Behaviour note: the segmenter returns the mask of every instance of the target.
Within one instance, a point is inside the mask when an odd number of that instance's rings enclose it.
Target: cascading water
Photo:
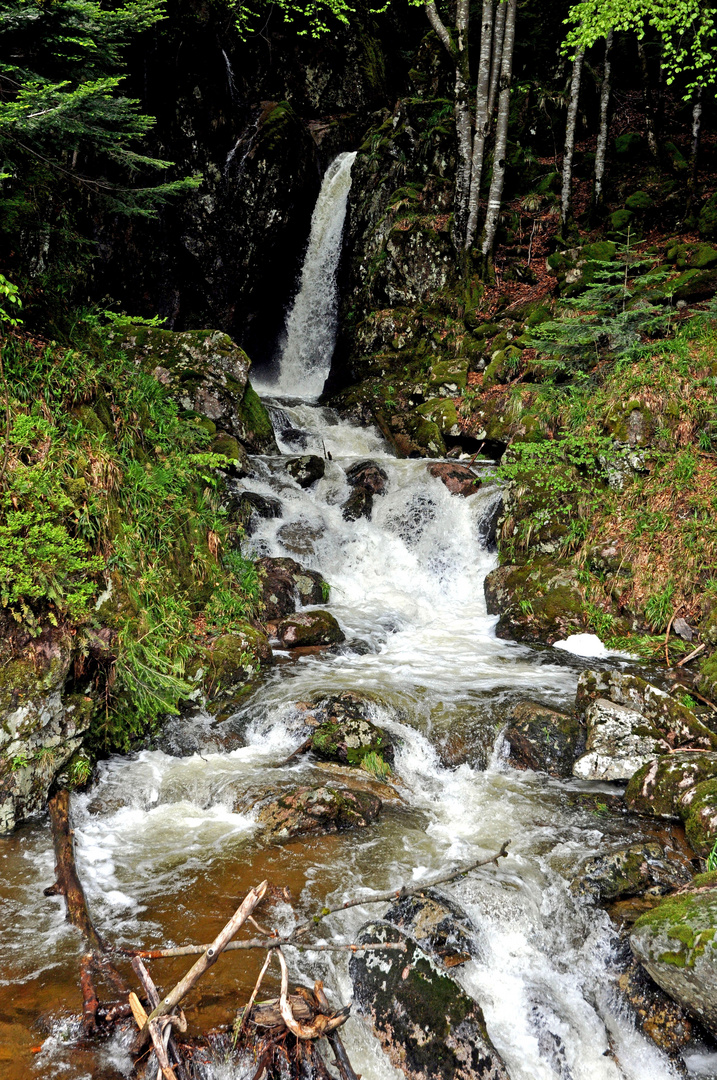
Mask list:
[[[332,585],[331,606],[348,640],[332,652],[280,660],[228,719],[214,720],[206,714],[171,722],[164,748],[104,762],[92,790],[72,800],[78,864],[98,929],[120,947],[210,940],[246,890],[263,877],[290,889],[300,916],[366,889],[396,888],[402,881],[431,876],[448,862],[473,860],[512,838],[509,858],[446,888],[474,923],[478,949],[457,977],[484,1009],[490,1036],[506,1062],[511,1080],[670,1080],[676,1075],[668,1061],[623,1012],[612,989],[616,937],[606,914],[574,897],[567,885],[581,860],[642,839],[633,821],[594,814],[594,797],[601,787],[514,771],[502,761],[498,732],[509,703],[527,697],[568,707],[583,660],[549,649],[535,650],[497,640],[483,600],[483,579],[496,562],[481,540],[481,524],[494,506],[498,490],[486,465],[480,490],[468,499],[452,496],[421,462],[391,458],[377,433],[341,422],[330,410],[307,405],[273,406],[279,444],[284,451],[326,449],[326,476],[305,491],[286,472],[287,455],[254,459],[250,490],[281,500],[282,517],[252,520],[251,549],[259,554],[294,557],[322,571]],[[24,828],[4,849],[0,897],[13,938],[4,948],[4,975],[21,1004],[0,1008],[0,1016],[22,1017],[28,1001],[53,1013],[41,1054],[4,1074],[11,1080],[61,1075],[68,1080],[125,1076],[130,1063],[122,1040],[110,1041],[92,1061],[57,1006],[58,999],[76,1010],[78,940],[63,920],[62,900],[43,898],[42,889],[52,881],[51,844],[46,826]],[[258,798],[303,784],[345,781],[346,774],[304,756],[277,768],[307,736],[298,702],[343,689],[372,695],[374,720],[396,737],[395,794],[376,825],[363,830],[276,846],[264,839],[253,808]],[[188,1018],[200,1029],[231,1021],[232,1010],[249,995],[262,958],[234,953],[223,958]],[[387,492],[375,497],[372,518],[345,521],[340,507],[350,491],[344,468],[366,456],[378,461],[388,474]],[[368,1080],[397,1080],[397,1075],[364,1021],[354,1015],[342,1030],[353,1065]],[[353,997],[346,958],[308,951],[288,954],[293,978],[321,979],[345,1002]],[[366,907],[331,916],[323,931],[349,941],[379,909]],[[156,981],[169,986],[186,970],[186,961],[162,961],[152,968]],[[288,908],[273,908],[269,917],[281,926],[291,917]],[[219,1071],[211,1080],[244,1080],[242,1072]]]
[[[328,376],[336,339],[338,306],[337,277],[348,197],[351,185],[351,170],[357,153],[353,152],[339,154],[326,171],[312,217],[309,242],[302,269],[300,286],[287,319],[277,381],[269,387],[258,387],[280,396],[315,400],[321,392]]]

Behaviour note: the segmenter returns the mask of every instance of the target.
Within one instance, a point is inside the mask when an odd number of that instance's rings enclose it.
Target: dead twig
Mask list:
[[[400,951],[407,951],[402,943],[371,944],[324,942],[298,942],[290,938],[277,938],[251,939],[230,942],[223,950],[227,952],[259,949],[264,950],[272,950],[284,947],[296,948],[302,951],[370,951],[378,949],[392,949]],[[149,960],[194,955],[198,955],[206,951],[209,946],[205,944],[197,944],[151,950],[121,950],[127,955]]]
[[[341,1080],[360,1080],[351,1064],[337,1030],[327,1033],[328,1041],[332,1049],[337,1067],[341,1076]],[[323,983],[317,979],[314,985],[314,995],[320,1008],[328,1012],[330,1007],[323,988]]]
[[[271,950],[267,955],[249,1000],[243,1011],[238,1027],[235,1031],[234,1039],[235,1043],[239,1040],[247,1018],[253,1006],[264,976],[270,964],[272,957]]]
[[[683,659],[677,662],[676,667],[680,668],[684,666],[705,650],[706,646],[706,642],[699,645]]]

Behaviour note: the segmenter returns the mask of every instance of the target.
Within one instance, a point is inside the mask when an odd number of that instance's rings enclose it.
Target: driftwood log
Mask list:
[[[121,996],[127,994],[127,985],[110,960],[107,947],[91,921],[83,888],[76,871],[73,837],[69,819],[70,792],[63,788],[56,792],[48,802],[56,861],[56,883],[45,891],[46,895],[62,895],[65,899],[67,920],[82,933],[88,948],[80,963],[80,983],[83,995],[83,1025],[86,1035],[95,1034],[99,1022],[111,1023],[119,1017],[118,1006],[102,1010],[95,987],[95,978],[101,974]]]

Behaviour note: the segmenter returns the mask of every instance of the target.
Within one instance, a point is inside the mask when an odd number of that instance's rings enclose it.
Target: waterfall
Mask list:
[[[287,318],[277,383],[271,387],[271,392],[284,396],[315,400],[321,392],[328,376],[336,339],[338,308],[337,273],[340,259],[343,230],[351,181],[351,171],[356,152],[339,154],[326,171],[312,217],[309,242],[303,265],[299,288]]]

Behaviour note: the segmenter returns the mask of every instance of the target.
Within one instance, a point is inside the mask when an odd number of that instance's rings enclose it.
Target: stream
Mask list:
[[[351,425],[315,402],[325,355],[302,401],[297,395],[295,368],[259,388],[269,407],[281,454],[252,459],[252,474],[240,486],[281,501],[282,517],[254,520],[245,551],[255,555],[289,556],[322,573],[332,587],[329,606],[347,636],[344,645],[295,657],[277,650],[276,661],[233,706],[214,717],[205,712],[170,720],[157,748],[102,762],[91,789],[72,798],[77,862],[96,926],[109,941],[128,948],[211,940],[249,888],[264,878],[290,890],[297,918],[366,890],[393,888],[493,852],[510,837],[510,856],[444,888],[470,915],[479,949],[456,977],[484,1009],[488,1031],[513,1080],[661,1080],[678,1075],[653,1043],[637,1032],[615,989],[619,941],[607,914],[570,893],[569,883],[582,858],[641,840],[635,822],[604,811],[598,796],[615,788],[513,770],[504,759],[500,731],[512,703],[527,697],[561,709],[571,707],[578,675],[584,667],[627,660],[585,660],[551,648],[530,648],[497,639],[485,606],[483,580],[497,560],[486,542],[499,491],[491,463],[480,465],[481,488],[468,499],[452,495],[422,460],[398,460],[375,431]],[[45,821],[24,826],[0,845],[0,910],[6,930],[0,950],[0,1071],[5,1080],[44,1078],[120,1080],[131,1067],[126,1045],[119,1035],[97,1048],[80,1039],[79,936],[64,920],[64,900],[42,895],[54,878],[50,828]],[[263,795],[347,775],[343,770],[303,757],[277,768],[307,737],[298,703],[344,689],[371,696],[374,722],[394,735],[398,749],[390,782],[395,792],[375,825],[347,833],[267,844],[256,819],[255,802]],[[223,957],[203,980],[186,1009],[191,1031],[227,1025],[251,991],[264,956],[234,952]],[[287,951],[292,980],[323,979],[333,1004],[352,1000],[346,955]],[[369,457],[388,473],[387,493],[375,497],[372,518],[346,522],[340,508],[350,492],[344,469]],[[366,1023],[354,1014],[341,1031],[352,1063],[365,1080],[391,1080],[398,1077]],[[325,477],[303,490],[286,471],[287,459],[302,452],[327,456]],[[380,908],[359,907],[326,919],[321,931],[348,942]],[[166,988],[189,967],[186,959],[154,961],[153,978]],[[280,930],[291,927],[291,908],[279,900],[265,917]],[[211,1080],[242,1080],[253,1071],[216,1065]]]

